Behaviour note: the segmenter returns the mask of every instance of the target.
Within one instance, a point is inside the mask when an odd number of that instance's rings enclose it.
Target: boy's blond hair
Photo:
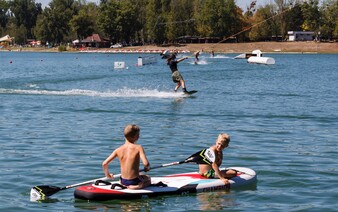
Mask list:
[[[131,140],[139,133],[140,129],[137,125],[133,124],[129,124],[131,125],[127,125],[124,130],[124,135],[127,140]]]

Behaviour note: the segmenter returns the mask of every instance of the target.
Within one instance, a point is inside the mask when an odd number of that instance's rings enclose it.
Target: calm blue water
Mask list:
[[[0,139],[1,143],[0,166],[0,211],[174,211],[197,210],[250,211],[335,211],[338,205],[338,174],[337,169],[338,147],[338,55],[318,54],[265,54],[276,59],[276,64],[272,66],[249,64],[244,60],[234,60],[232,55],[218,55],[211,59],[208,54],[201,54],[202,65],[193,65],[191,59],[178,64],[189,90],[199,90],[197,94],[188,98],[179,93],[172,92],[175,85],[171,82],[170,71],[159,57],[157,64],[140,67],[135,66],[139,54],[55,53],[0,52]],[[60,187],[93,179],[103,177],[101,163],[114,149],[123,143],[123,127],[130,122],[141,126],[141,136],[138,143],[143,145],[151,164],[156,165],[182,160],[201,149],[213,145],[219,132],[228,132],[231,136],[230,147],[224,151],[224,166],[243,166],[253,168],[258,174],[257,189],[195,194],[186,196],[167,196],[158,198],[128,201],[92,202],[74,200],[73,189],[60,191],[45,202],[30,202],[29,194],[31,187],[42,184],[53,185]],[[148,173],[152,176],[194,171],[198,167],[193,164],[182,165],[153,170]],[[124,61],[129,69],[113,70],[114,61]],[[114,172],[119,174],[119,163],[115,160],[109,167]]]

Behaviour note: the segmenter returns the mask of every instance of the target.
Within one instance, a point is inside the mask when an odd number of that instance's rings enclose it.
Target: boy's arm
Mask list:
[[[140,157],[144,166],[144,169],[146,172],[150,170],[150,164],[145,154],[143,147],[141,145],[140,150]]]
[[[224,178],[222,175],[220,169],[219,171],[219,167],[216,162],[213,162],[212,165],[212,167],[215,172],[216,176],[217,176],[223,181],[225,185],[229,184],[229,183],[228,179]]]
[[[108,165],[111,161],[117,157],[117,152],[118,151],[114,150],[111,155],[106,158],[106,159],[102,164],[103,169],[106,177],[109,178],[113,178],[113,174],[110,174],[108,169]]]

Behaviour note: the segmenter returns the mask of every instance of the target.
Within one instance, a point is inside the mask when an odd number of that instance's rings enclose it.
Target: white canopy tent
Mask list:
[[[6,36],[0,38],[0,42],[12,42],[12,38],[8,35],[4,35]]]
[[[74,45],[80,42],[77,38],[76,40],[72,41],[72,42]]]

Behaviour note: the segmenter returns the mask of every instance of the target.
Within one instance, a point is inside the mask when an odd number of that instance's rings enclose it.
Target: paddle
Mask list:
[[[87,184],[94,182],[98,180],[104,180],[108,179],[105,177],[101,177],[103,178],[99,178],[83,182],[66,186],[61,188],[56,186],[43,185],[35,186],[31,189],[30,193],[30,197],[31,201],[42,200],[46,199],[44,198],[50,196],[62,190],[63,190]]]
[[[160,166],[151,167],[150,170],[164,167],[176,165],[185,163],[189,163],[206,164],[210,164],[214,162],[215,160],[215,156],[214,152],[210,149],[204,149],[198,152],[197,152],[190,156],[186,159],[182,161],[174,162],[166,164],[158,165]]]
[[[47,197],[52,195],[62,190],[64,190],[75,187],[88,184],[94,182],[98,180],[105,180],[108,178],[104,177],[87,181],[79,183],[66,186],[61,188],[56,186],[43,185],[35,186],[32,188],[30,193],[31,201],[42,200],[44,200],[46,196]],[[186,163],[209,164],[210,164],[215,161],[215,155],[213,151],[209,149],[204,149],[198,152],[197,152],[190,156],[186,159],[182,161],[174,162],[157,166],[151,167],[150,170],[164,167],[176,165]],[[119,175],[114,175],[114,177],[118,177],[122,174],[117,174]]]

